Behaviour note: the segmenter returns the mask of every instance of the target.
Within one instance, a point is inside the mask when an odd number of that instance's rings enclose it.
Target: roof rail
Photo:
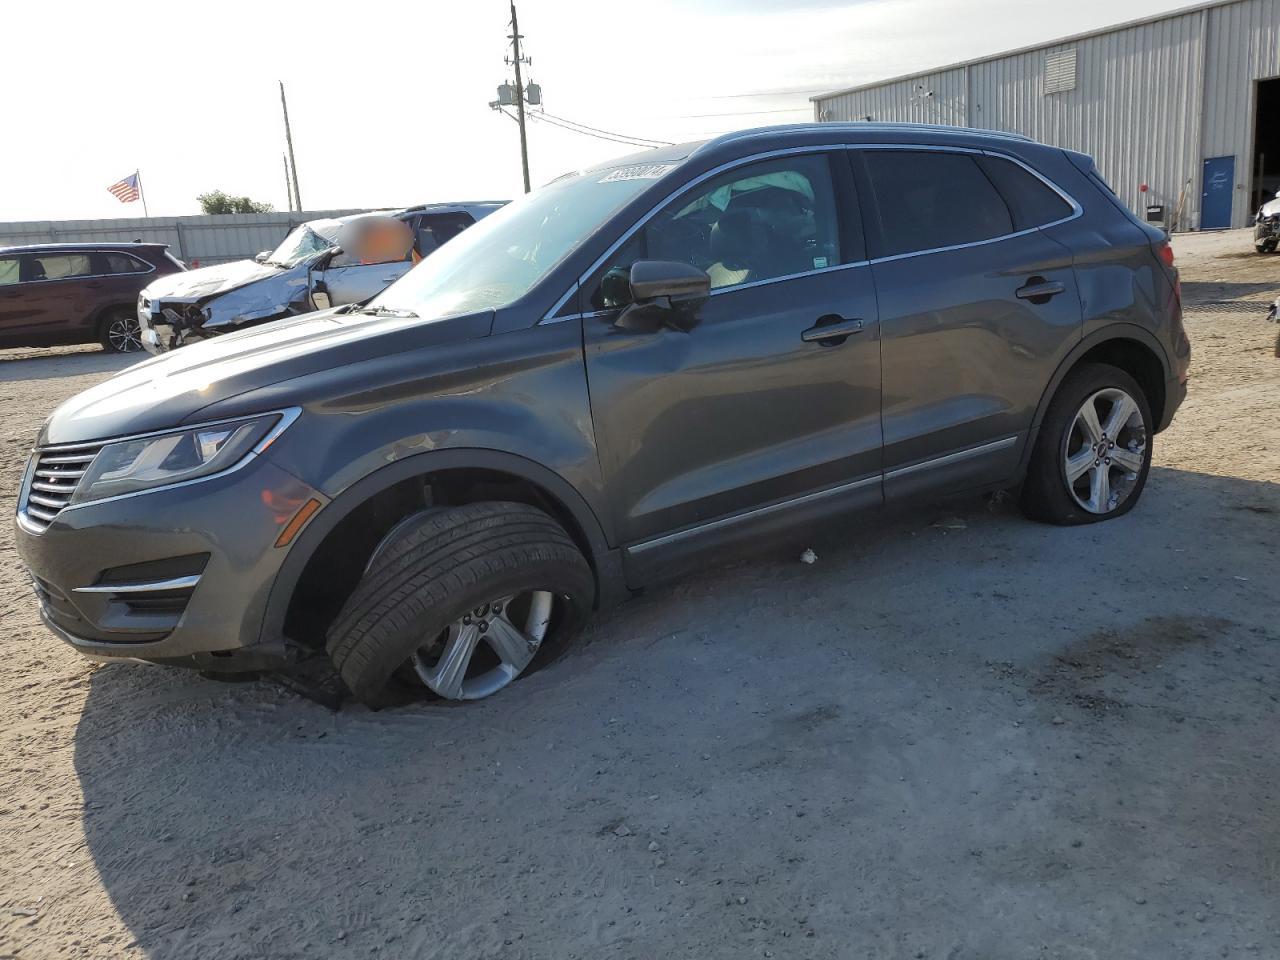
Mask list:
[[[795,134],[832,131],[838,133],[875,131],[892,132],[907,131],[968,134],[1024,142],[1032,142],[1032,138],[1020,134],[1004,131],[940,124],[901,122],[864,121],[846,122],[813,122],[770,126],[731,132],[706,141],[694,150],[695,155],[729,143],[790,133]]]

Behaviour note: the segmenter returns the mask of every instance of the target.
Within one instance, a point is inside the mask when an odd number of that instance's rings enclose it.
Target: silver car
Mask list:
[[[137,308],[143,346],[154,355],[216,335],[290,316],[367,300],[383,290],[440,245],[501,206],[502,202],[476,202],[426,205],[399,210],[309,221],[295,228],[275,250],[259,253],[254,259],[224,263],[158,278],[139,293]],[[409,225],[413,240],[413,252],[394,262],[364,262],[339,247],[339,236],[344,227],[371,216],[393,217]]]

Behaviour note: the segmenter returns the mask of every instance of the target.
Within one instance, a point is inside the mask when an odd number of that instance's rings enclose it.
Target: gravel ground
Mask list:
[[[6,523],[0,543],[0,957],[207,958],[451,957],[934,958],[977,960],[1280,956],[1280,774],[1277,670],[1280,666],[1280,370],[1264,303],[1280,291],[1280,258],[1255,257],[1245,232],[1179,239],[1195,354],[1192,395],[1158,446],[1144,502],[1123,520],[1066,530],[1026,523],[1006,504],[966,501],[835,529],[811,544],[819,560],[809,567],[790,549],[659,588],[597,620],[577,653],[491,701],[465,707],[330,712],[269,682],[216,683],[176,669],[86,663],[43,631]],[[90,350],[12,352],[0,361],[0,484],[6,513],[38,422],[54,404],[129,362]]]

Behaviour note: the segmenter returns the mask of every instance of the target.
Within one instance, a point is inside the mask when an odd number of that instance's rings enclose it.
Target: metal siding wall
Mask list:
[[[875,120],[958,123],[1016,132],[1092,155],[1111,186],[1140,214],[1145,203],[1163,203],[1170,218],[1185,187],[1182,228],[1199,227],[1201,158],[1223,155],[1237,156],[1237,181],[1246,188],[1236,191],[1233,225],[1246,226],[1252,212],[1247,209],[1253,109],[1253,80],[1280,75],[1280,0],[1240,0],[1064,44],[1058,44],[816,101],[814,115],[827,120],[859,120],[870,114]],[[1044,54],[1073,47],[1077,50],[1077,85],[1074,91],[1043,95]],[[917,86],[936,90],[933,100],[920,101]],[[1151,188],[1145,196],[1137,189],[1144,182]]]
[[[1254,81],[1280,76],[1280,0],[1246,0],[1248,1],[1208,10],[1208,70],[1204,87],[1205,119],[1203,157],[1236,156],[1236,188],[1234,195],[1232,225],[1247,226],[1254,212],[1250,207],[1256,90]]]
[[[117,242],[137,239],[168,244],[173,254],[189,263],[198,260],[201,266],[252,257],[261,250],[274,248],[297,225],[305,221],[365,212],[357,209],[342,210],[201,216],[0,223],[0,246],[57,242]]]

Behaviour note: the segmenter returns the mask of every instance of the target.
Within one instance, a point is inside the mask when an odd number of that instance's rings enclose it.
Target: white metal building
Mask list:
[[[1216,0],[1193,7],[998,55],[813,97],[816,120],[825,121],[873,120],[942,123],[1011,131],[1092,155],[1105,179],[1134,210],[1164,206],[1164,224],[1175,229],[1246,227],[1263,198],[1280,190],[1280,0]]]

